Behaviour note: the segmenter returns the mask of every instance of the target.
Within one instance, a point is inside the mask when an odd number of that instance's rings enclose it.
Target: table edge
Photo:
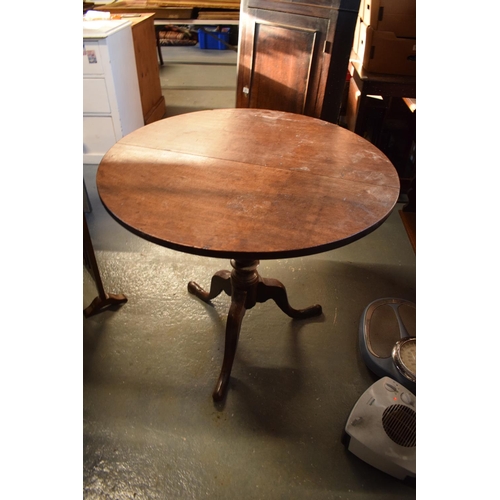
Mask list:
[[[152,236],[137,229],[118,218],[106,205],[100,196],[102,204],[110,216],[123,227],[135,235],[151,243],[176,251],[193,255],[222,259],[261,260],[272,260],[310,256],[341,248],[358,240],[363,238],[377,229],[386,221],[394,210],[397,204],[397,199],[385,216],[381,218],[378,222],[362,231],[341,240],[305,248],[264,252],[244,252],[220,250],[215,250],[207,248],[197,248],[167,241]]]

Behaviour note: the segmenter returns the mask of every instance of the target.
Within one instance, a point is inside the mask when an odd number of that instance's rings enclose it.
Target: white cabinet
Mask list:
[[[130,20],[107,20],[105,21],[83,21],[83,163],[98,164],[105,153],[122,137],[144,125],[134,48]]]

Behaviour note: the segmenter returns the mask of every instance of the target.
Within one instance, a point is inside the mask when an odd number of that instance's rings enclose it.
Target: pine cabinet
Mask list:
[[[154,14],[135,14],[139,17],[130,18],[135,55],[144,123],[146,125],[165,117],[166,110],[165,103],[165,99],[162,93],[159,69],[154,22]]]
[[[299,2],[292,0],[242,0],[240,18],[237,92],[236,107],[264,108],[299,113],[337,123],[339,115],[360,0],[303,0]]]

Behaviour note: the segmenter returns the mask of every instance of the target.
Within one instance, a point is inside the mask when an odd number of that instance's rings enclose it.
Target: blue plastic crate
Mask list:
[[[222,42],[229,43],[229,28],[223,28],[220,30],[216,30],[218,28],[208,27],[198,29],[198,38],[200,49],[224,50],[228,47]],[[206,33],[209,32],[210,34]]]

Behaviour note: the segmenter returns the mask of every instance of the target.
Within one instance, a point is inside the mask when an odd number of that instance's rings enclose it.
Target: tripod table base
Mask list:
[[[257,271],[259,260],[231,260],[233,271],[219,271],[212,277],[210,289],[208,292],[203,289],[196,283],[192,281],[188,283],[188,291],[202,300],[208,302],[223,292],[231,296],[231,303],[227,319],[224,356],[222,367],[213,395],[214,402],[221,401],[225,396],[236,351],[242,322],[245,312],[256,304],[272,299],[285,314],[294,319],[304,319],[320,315],[322,311],[321,306],[317,304],[304,309],[295,309],[290,306],[284,285],[276,279],[262,278]]]

